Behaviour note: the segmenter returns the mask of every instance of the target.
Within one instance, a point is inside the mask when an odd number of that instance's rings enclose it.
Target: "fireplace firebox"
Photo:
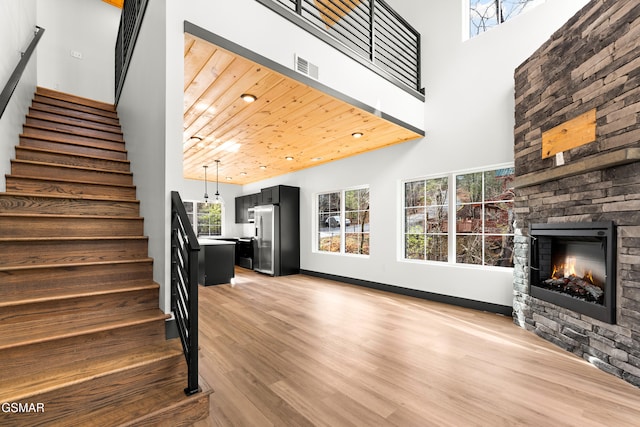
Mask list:
[[[586,222],[580,223],[533,224],[529,227],[532,240],[530,258],[530,295],[534,297],[611,324],[615,324],[616,258],[616,230],[613,222]]]

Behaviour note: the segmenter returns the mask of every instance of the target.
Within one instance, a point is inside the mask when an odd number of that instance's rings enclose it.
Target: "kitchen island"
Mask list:
[[[235,274],[234,268],[235,264],[235,242],[231,241],[201,238],[197,240],[201,247],[198,257],[199,272],[198,279],[198,284],[206,286],[230,283]]]

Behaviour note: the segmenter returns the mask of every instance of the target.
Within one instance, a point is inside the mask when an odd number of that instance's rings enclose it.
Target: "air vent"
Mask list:
[[[311,63],[305,59],[295,55],[295,65],[294,63],[295,70],[307,76],[317,80],[319,75],[319,70],[317,65]]]

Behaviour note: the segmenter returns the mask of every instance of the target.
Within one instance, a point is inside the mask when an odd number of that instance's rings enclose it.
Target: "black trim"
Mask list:
[[[393,293],[427,300],[471,309],[499,314],[511,317],[514,309],[510,306],[505,306],[497,304],[478,301],[457,297],[423,291],[375,282],[307,270],[301,270],[300,274],[336,281],[349,284]]]
[[[40,39],[44,33],[46,29],[36,26],[36,30],[33,38],[25,52],[23,52],[21,58],[0,95],[0,118],[3,115],[26,67]]]
[[[303,18],[276,3],[271,0],[255,0],[259,3],[273,11],[318,38],[377,74],[396,86],[420,100],[425,102],[424,87],[419,90],[410,87],[368,60],[325,32],[308,22]]]
[[[211,32],[188,21],[184,21],[184,32],[193,35],[259,64],[286,76],[352,105],[420,135],[425,137],[425,131],[387,114],[369,105],[363,103],[347,95],[304,75],[244,47],[223,37]]]

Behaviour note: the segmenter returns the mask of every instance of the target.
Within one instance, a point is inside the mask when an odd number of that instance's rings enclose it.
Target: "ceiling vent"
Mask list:
[[[307,76],[317,80],[319,75],[319,70],[317,65],[311,63],[305,59],[295,55],[294,62],[295,60],[294,66],[295,70]]]

